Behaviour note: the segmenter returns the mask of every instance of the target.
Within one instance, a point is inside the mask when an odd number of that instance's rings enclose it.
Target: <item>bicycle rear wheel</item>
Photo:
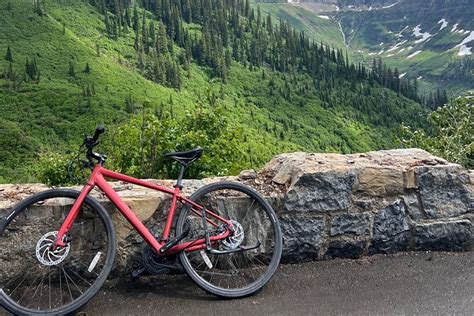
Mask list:
[[[219,251],[240,250],[236,252],[220,254],[215,254],[205,250],[192,252],[182,251],[179,255],[183,267],[196,284],[209,293],[222,297],[233,298],[248,296],[255,293],[268,283],[276,271],[280,260],[282,248],[282,239],[281,232],[277,217],[269,204],[255,190],[239,183],[227,182],[221,182],[205,186],[192,195],[189,199],[224,218],[231,220],[235,228],[234,234],[226,239],[213,244],[212,248]],[[187,228],[191,231],[183,242],[195,240],[205,235],[202,218],[198,215],[187,205],[181,211],[176,226],[177,236]],[[217,228],[207,225],[211,235],[217,235],[222,227]]]
[[[80,308],[92,298],[103,284],[111,271],[115,255],[115,233],[109,215],[100,204],[90,197],[86,198],[74,223],[68,234],[69,241],[66,247],[51,251],[49,247],[53,242],[61,225],[80,193],[79,191],[58,189],[45,191],[34,195],[20,202],[4,220],[9,222],[5,230],[0,233],[0,304],[12,313],[22,315],[71,314]]]

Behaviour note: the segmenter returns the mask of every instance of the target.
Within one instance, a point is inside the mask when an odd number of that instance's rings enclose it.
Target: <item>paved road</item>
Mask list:
[[[292,265],[282,265],[277,274],[268,286],[256,296],[237,300],[220,300],[201,292],[186,276],[162,276],[133,283],[126,283],[113,290],[102,291],[87,307],[83,313],[89,315],[237,315],[395,315],[406,314],[429,315],[451,314],[462,315],[474,315],[474,252],[467,253],[404,253],[395,255],[370,257],[358,260],[338,260]]]

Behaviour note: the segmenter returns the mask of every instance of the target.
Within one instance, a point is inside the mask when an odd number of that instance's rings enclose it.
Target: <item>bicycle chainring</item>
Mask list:
[[[142,263],[147,272],[154,275],[165,274],[169,273],[176,264],[176,257],[174,256],[161,257],[157,255],[151,248],[148,244],[144,249],[142,253]]]

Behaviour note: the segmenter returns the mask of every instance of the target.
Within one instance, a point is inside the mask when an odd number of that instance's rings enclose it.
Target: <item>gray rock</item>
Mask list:
[[[374,217],[373,232],[373,238],[369,250],[369,254],[380,253],[391,253],[393,252],[407,250],[409,246],[410,232],[409,233],[410,228],[408,220],[406,216],[405,207],[403,203],[399,200],[394,203],[384,208]]]
[[[356,180],[354,172],[347,171],[345,172],[326,172],[308,173],[301,176],[290,188],[286,195],[284,204],[285,210],[291,212],[295,211],[310,212],[323,212],[340,211],[348,209],[351,205],[351,200],[352,188]]]
[[[361,240],[335,240],[331,241],[324,257],[328,259],[335,258],[350,258],[355,259],[360,257],[363,255],[365,242]]]
[[[348,234],[361,235],[369,233],[370,217],[368,213],[358,214],[350,214],[346,214],[338,215],[332,218],[331,222],[330,235],[333,236]]]
[[[449,251],[458,250],[456,251],[466,250],[470,250],[472,246],[472,234],[471,236],[472,224],[470,220],[459,220],[458,221],[448,222],[442,222],[427,224],[421,224],[416,226],[414,235],[415,245],[415,250],[426,250]]]
[[[468,209],[472,202],[468,189],[469,179],[469,175],[460,165],[450,164],[431,167],[418,167],[416,173],[420,196],[424,210],[429,218],[438,219],[438,218],[455,217],[459,216],[468,212]]]
[[[257,177],[257,172],[256,174],[255,170],[251,169],[252,170],[245,170],[241,171],[238,177],[239,179],[246,180],[256,179]]]
[[[412,194],[405,195],[402,197],[406,207],[406,209],[408,214],[411,219],[417,222],[426,217],[426,215],[421,208],[419,199],[418,194],[414,193]]]
[[[322,239],[322,234],[325,227],[325,223],[323,218],[312,218],[307,216],[294,214],[292,215],[284,215],[280,220],[281,228],[283,236],[283,247],[282,262],[300,262],[317,259],[318,257]]]

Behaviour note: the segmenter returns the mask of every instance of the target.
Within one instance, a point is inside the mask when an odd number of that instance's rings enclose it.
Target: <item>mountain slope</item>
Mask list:
[[[225,9],[227,20],[221,20],[228,35],[237,45],[220,46],[224,35],[206,30],[210,22],[197,20],[201,15],[188,15],[193,21],[185,21],[185,0],[171,8],[130,8],[125,11],[113,13],[113,4],[123,2],[106,1],[107,9],[84,1],[61,0],[44,2],[38,1],[40,7],[33,6],[29,0],[0,4],[0,52],[11,51],[11,58],[1,58],[0,95],[1,122],[0,137],[0,181],[35,181],[35,164],[41,152],[62,152],[79,143],[82,133],[89,132],[100,122],[113,128],[127,123],[131,117],[160,108],[174,116],[182,116],[197,104],[221,104],[226,109],[225,114],[244,135],[247,143],[241,145],[241,151],[245,152],[252,148],[255,158],[242,162],[242,168],[257,167],[277,152],[293,150],[353,152],[394,146],[393,139],[401,120],[416,125],[426,112],[420,105],[372,82],[364,74],[358,82],[354,76],[357,71],[344,61],[342,56],[324,48],[314,47],[311,52],[320,58],[320,63],[295,60],[302,68],[290,66],[291,59],[285,60],[272,53],[273,45],[281,45],[280,54],[299,36],[290,29],[280,27],[267,33],[268,25],[258,23],[257,12],[243,10],[244,2],[229,1],[224,6],[206,11],[217,16]],[[176,20],[183,34],[189,33],[189,55],[187,46],[166,34],[175,26],[165,13],[180,12]],[[258,41],[248,42],[253,36],[267,36],[274,40],[263,53],[266,62],[260,62],[251,49],[258,49]],[[224,67],[213,49],[203,46],[208,35],[208,42],[221,49],[228,65]],[[170,44],[160,48],[159,42],[144,44],[152,32]],[[118,18],[119,14],[134,15],[137,10],[136,27],[131,17],[129,25]],[[191,1],[192,5],[201,10],[199,1]],[[169,52],[160,58],[158,48]],[[281,33],[290,34],[283,40]],[[227,51],[236,56],[229,57]]]
[[[303,30],[317,39],[323,39],[329,34],[335,34],[337,27],[341,36],[332,35],[334,47],[346,47],[355,62],[363,62],[370,67],[373,59],[381,57],[387,65],[398,68],[402,76],[413,79],[418,77],[420,85],[427,95],[431,90],[447,89],[451,95],[465,94],[474,89],[474,65],[472,58],[474,43],[474,8],[470,0],[452,1],[432,0],[428,1],[416,0],[367,1],[345,0],[313,0],[290,4],[280,3],[261,3],[262,8],[271,7],[269,11],[277,17],[288,20],[293,26]],[[329,31],[325,31],[328,25],[333,28]],[[305,21],[315,21],[310,24]]]
[[[381,56],[387,64],[398,67],[402,73],[413,78],[419,77],[426,82],[434,82],[436,87],[448,88],[453,93],[474,89],[474,72],[471,65],[469,73],[463,75],[461,69],[453,69],[453,67],[462,67],[462,59],[470,59],[471,49],[474,45],[474,10],[471,1],[444,1],[439,0],[423,1],[410,1],[404,0],[391,7],[381,10],[364,11],[356,12],[347,11],[337,14],[346,33],[351,35],[352,39],[348,44],[355,53],[354,58],[364,59],[368,56]]]

